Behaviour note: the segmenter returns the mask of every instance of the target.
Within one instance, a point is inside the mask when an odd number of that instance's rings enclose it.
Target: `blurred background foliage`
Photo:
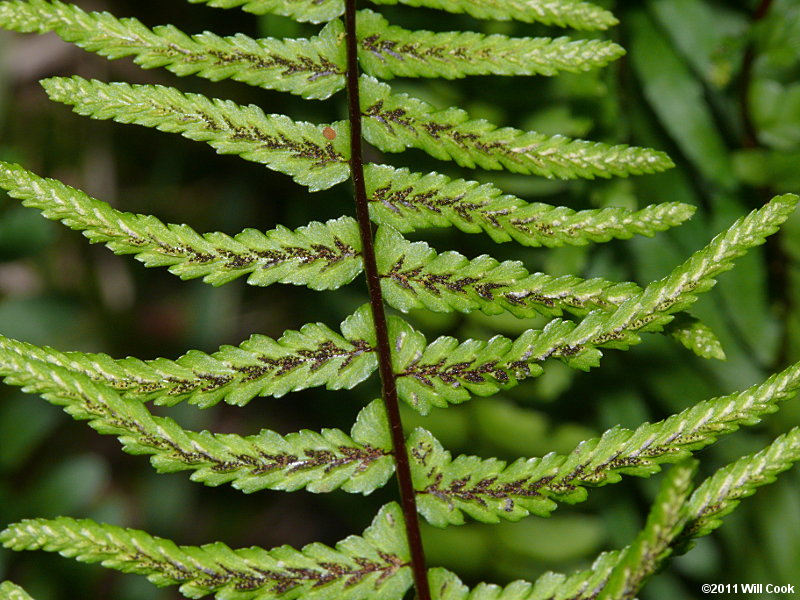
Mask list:
[[[800,192],[800,6],[796,0],[620,0],[600,2],[616,12],[622,24],[607,34],[627,48],[628,56],[605,70],[553,78],[472,78],[457,82],[397,80],[393,85],[443,107],[457,105],[498,123],[604,141],[647,145],[668,151],[679,166],[668,173],[626,180],[562,182],[497,173],[471,172],[430,160],[420,152],[369,159],[498,183],[505,190],[528,199],[582,208],[682,200],[700,209],[691,222],[670,233],[585,248],[526,249],[448,230],[423,232],[436,248],[522,260],[533,270],[647,282],[662,276],[739,216],[777,192]],[[186,222],[201,231],[296,226],[354,212],[348,186],[310,195],[283,176],[233,157],[218,157],[207,146],[147,129],[90,121],[48,101],[36,80],[56,74],[172,85],[320,123],[344,116],[343,95],[321,104],[233,83],[176,78],[163,71],[142,71],[127,60],[108,63],[49,36],[0,35],[0,157],[70,183],[125,210],[155,214],[167,222]],[[579,374],[553,362],[542,377],[496,397],[480,399],[421,418],[406,410],[406,424],[430,428],[453,452],[512,458],[570,451],[577,443],[618,423],[628,427],[667,416],[705,398],[744,388],[800,357],[800,214],[766,245],[743,260],[693,309],[722,339],[728,360],[706,362],[665,339],[653,336],[628,353],[608,352],[601,369]],[[106,352],[114,356],[176,357],[191,347],[213,352],[220,344],[237,344],[254,332],[273,335],[315,319],[335,326],[367,298],[360,281],[336,292],[317,293],[285,285],[253,290],[239,280],[216,290],[198,281],[186,282],[86,243],[83,237],[4,197],[0,201],[0,333],[61,349]],[[0,524],[31,516],[92,517],[193,544],[221,540],[233,546],[333,542],[366,526],[379,506],[395,495],[393,486],[367,497],[270,492],[247,496],[228,488],[206,488],[189,482],[185,474],[154,475],[146,459],[124,455],[113,438],[102,437],[38,399],[4,387],[0,401]],[[455,569],[467,582],[533,579],[546,570],[568,571],[587,566],[598,552],[628,544],[642,524],[658,481],[632,479],[592,492],[586,504],[561,507],[551,519],[528,518],[519,523],[423,529],[430,564]],[[796,469],[743,504],[724,527],[648,585],[642,599],[701,598],[699,583],[800,583],[800,472]],[[204,412],[183,405],[164,411],[188,427],[249,434],[264,426],[281,432],[329,426],[348,428],[361,406],[378,393],[375,381],[348,392],[307,391],[278,399],[259,399],[244,408],[220,406]],[[176,590],[155,590],[146,581],[42,554],[1,553],[0,578],[14,578],[40,600],[98,598],[128,600],[177,598]],[[149,25],[171,22],[187,31],[284,37],[312,35],[316,28],[291,21],[160,0],[85,0],[80,7],[137,17]],[[742,431],[702,452],[704,474],[761,446],[800,421],[800,403],[795,399],[759,426]],[[421,9],[385,7],[388,19],[409,28],[466,29],[514,35],[559,35],[563,32],[527,24],[488,22]],[[419,314],[410,317],[430,335],[487,338],[496,333],[513,335],[541,323],[507,317]]]

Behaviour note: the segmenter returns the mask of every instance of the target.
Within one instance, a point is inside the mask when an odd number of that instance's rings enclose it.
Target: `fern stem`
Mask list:
[[[347,55],[347,78],[348,104],[351,140],[351,170],[355,192],[356,209],[362,244],[362,255],[377,342],[377,350],[383,397],[390,427],[402,508],[411,558],[411,567],[418,600],[431,600],[416,503],[416,498],[400,413],[397,389],[392,364],[388,330],[375,252],[372,226],[363,170],[361,109],[360,105],[358,52],[356,32],[356,0],[345,0],[345,16]]]

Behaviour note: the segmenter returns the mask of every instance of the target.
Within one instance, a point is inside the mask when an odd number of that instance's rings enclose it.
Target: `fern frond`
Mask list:
[[[249,229],[232,237],[220,232],[199,234],[187,225],[165,224],[154,216],[120,212],[108,204],[56,180],[42,178],[18,165],[0,162],[0,188],[6,189],[11,196],[23,200],[23,205],[39,209],[46,218],[61,221],[70,228],[81,231],[92,243],[103,243],[116,254],[132,254],[147,267],[164,267],[182,279],[202,278],[205,283],[221,285],[246,274],[249,285],[267,286],[277,282],[308,286],[316,290],[335,289],[353,280],[362,270],[359,230],[355,219],[344,217],[324,223],[314,222],[293,231],[282,226],[266,232]]]
[[[772,483],[778,475],[800,460],[800,429],[796,428],[777,439],[767,448],[755,454],[746,456],[722,469],[704,481],[695,491],[684,506],[685,524],[681,532],[670,544],[669,552],[680,554],[691,548],[692,540],[709,534],[721,524],[721,519],[732,511],[739,503],[740,499],[753,494],[758,487]],[[573,586],[558,586],[548,589],[549,595],[534,598],[545,597],[552,600],[585,600],[597,598],[599,593],[606,585],[606,581],[630,548],[601,554],[590,570],[575,574],[567,580],[563,575],[549,574],[544,576],[555,581],[584,581],[578,594]],[[661,565],[655,564],[655,570]]]
[[[57,77],[43,80],[42,84],[52,100],[73,106],[75,112],[96,119],[112,119],[118,122],[137,124],[179,134],[190,139],[207,142],[221,154],[236,154],[247,160],[263,164],[272,169],[292,176],[295,181],[315,191],[327,189],[349,177],[349,126],[347,122],[339,122],[326,126],[294,121],[283,115],[267,115],[255,105],[241,106],[229,101],[210,99],[198,94],[183,93],[176,89],[157,85],[133,85],[119,82],[105,83],[75,76],[71,78]]]
[[[602,591],[597,600],[634,600],[645,582],[672,553],[672,545],[686,523],[686,501],[692,489],[692,476],[696,470],[697,462],[690,461],[686,464],[674,466],[666,475],[659,492],[651,508],[645,526],[637,536],[636,540],[622,552]]]
[[[548,316],[561,315],[564,311],[583,316],[595,308],[613,309],[639,291],[635,284],[612,282],[598,278],[587,280],[570,275],[557,277],[540,273],[530,274],[519,261],[505,261],[501,263],[485,254],[471,260],[456,252],[450,251],[439,254],[424,242],[409,242],[389,226],[379,228],[375,242],[376,256],[385,301],[394,308],[404,311],[423,307],[436,312],[472,312],[478,310],[490,315],[508,312],[522,318],[543,314]]]
[[[707,535],[720,526],[723,518],[735,509],[742,499],[754,494],[758,487],[772,483],[779,474],[787,470],[800,460],[800,427],[795,427],[761,451],[744,457],[733,463],[719,470],[701,484],[689,499],[688,508],[690,517],[679,544],[681,554],[690,547],[691,539]]]
[[[753,248],[763,244],[766,238],[776,232],[795,210],[800,199],[796,194],[785,194],[774,198],[760,208],[739,219],[726,231],[718,235],[704,248],[696,252],[685,262],[660,281],[646,287],[643,292],[627,301],[609,318],[596,311],[581,322],[574,332],[574,338],[567,344],[573,348],[588,342],[593,345],[613,340],[614,347],[627,348],[630,344],[639,342],[638,336],[630,336],[626,332],[640,331],[644,332],[659,331],[671,320],[674,313],[684,310],[697,300],[699,294],[709,290],[716,284],[716,277],[732,268],[735,260]]]
[[[747,456],[721,469],[703,482],[683,504],[675,502],[673,511],[665,504],[664,509],[670,512],[673,527],[666,527],[659,531],[651,530],[656,543],[652,553],[638,553],[649,563],[649,568],[642,571],[627,571],[632,576],[645,574],[658,568],[671,553],[679,554],[689,549],[692,540],[710,533],[721,524],[721,519],[732,511],[739,503],[740,499],[753,494],[758,487],[772,483],[778,475],[800,460],[800,428],[795,428],[758,453]],[[612,593],[627,589],[635,594],[637,583],[629,580],[629,586],[614,587],[613,574],[617,571],[619,579],[626,579],[625,566],[629,557],[646,548],[635,543],[625,548],[600,554],[590,569],[567,575],[547,572],[533,583],[517,580],[504,588],[483,583],[471,590],[464,585],[457,576],[443,569],[428,570],[433,600],[593,600],[599,598],[625,598],[634,596]],[[676,477],[683,478],[683,473],[676,473]]]
[[[533,583],[521,580],[515,581],[504,587],[493,584],[481,583],[472,589],[468,588],[455,574],[442,568],[429,569],[429,579],[433,600],[596,600],[596,596],[605,584],[614,565],[619,558],[620,551],[602,553],[590,569],[570,575],[548,572],[541,576]]]
[[[134,62],[145,68],[163,67],[180,76],[195,75],[216,81],[229,78],[251,85],[293,93],[309,99],[325,99],[343,88],[346,59],[344,45],[341,41],[344,29],[340,21],[333,21],[324,28],[317,37],[310,39],[253,39],[243,34],[230,37],[221,37],[209,32],[189,36],[172,25],[160,26],[150,30],[135,18],[119,19],[107,12],[85,12],[75,5],[53,0],[8,0],[0,3],[0,27],[16,31],[44,33],[54,31],[65,40],[113,60],[126,56],[134,56]]]
[[[665,328],[672,338],[678,341],[683,346],[702,358],[710,359],[725,360],[726,356],[720,341],[708,325],[685,313],[677,313],[673,321],[668,324]]]
[[[428,569],[428,579],[430,583],[432,600],[594,600],[590,594],[582,595],[583,591],[587,589],[599,590],[605,581],[600,575],[593,580],[588,580],[595,572],[587,571],[579,574],[580,578],[575,576],[569,577],[560,573],[545,573],[534,583],[518,580],[504,587],[490,583],[480,583],[471,590],[455,574],[443,568]]]
[[[364,75],[361,79],[361,104],[365,139],[384,152],[401,152],[410,147],[421,149],[439,160],[452,160],[464,168],[507,169],[513,172],[565,179],[622,176],[659,172],[675,166],[666,154],[650,149],[599,143],[523,131],[508,127],[500,128],[484,120],[471,120],[466,112],[457,108],[437,110],[428,103],[404,94],[392,94],[390,86]]]
[[[268,430],[252,436],[188,431],[171,419],[152,415],[142,402],[123,399],[112,389],[95,383],[82,374],[34,358],[13,348],[12,344],[4,344],[0,351],[0,373],[8,384],[21,386],[25,392],[39,394],[50,403],[61,406],[76,420],[90,420],[89,425],[100,433],[117,436],[128,454],[151,454],[151,463],[158,472],[192,471],[191,480],[213,486],[228,483],[245,492],[272,489],[290,491],[305,488],[313,492],[328,492],[338,488],[355,493],[368,493],[385,484],[394,470],[388,426],[381,402],[375,401],[363,410],[350,436],[336,429],[328,429],[318,433],[306,430],[284,436]]]
[[[344,0],[187,0],[191,3],[203,3],[212,7],[225,9],[239,7],[248,12],[260,15],[271,13],[288,17],[301,22],[321,23],[329,21],[344,14]]]
[[[207,408],[223,400],[231,404],[242,406],[256,396],[281,396],[289,392],[323,385],[332,390],[352,388],[371,374],[377,367],[374,335],[369,305],[364,305],[342,323],[340,335],[321,323],[306,324],[298,331],[287,330],[278,341],[262,335],[255,335],[237,347],[225,346],[211,355],[193,349],[176,361],[160,358],[148,361],[131,358],[116,360],[107,355],[76,352],[61,352],[47,347],[43,348],[0,336],[0,354],[9,353],[27,356],[32,360],[83,375],[104,387],[110,387],[128,399],[140,401],[154,400],[156,404],[172,405],[185,401]]]
[[[459,456],[454,459],[430,433],[421,429],[414,432],[408,442],[420,512],[435,526],[464,523],[463,512],[481,521],[496,522],[502,519],[517,520],[531,513],[547,517],[556,507],[556,501],[573,503],[585,501],[587,494],[584,486],[598,486],[619,482],[623,475],[649,476],[659,471],[661,464],[677,462],[739,428],[758,423],[762,416],[776,411],[779,403],[793,396],[800,387],[800,362],[745,391],[700,402],[686,410],[654,424],[646,423],[634,430],[615,427],[596,438],[583,442],[569,455],[550,454],[542,458],[520,459],[509,465],[494,458],[484,460],[473,456]]]
[[[454,226],[467,233],[485,232],[497,243],[513,240],[525,246],[559,247],[565,245],[581,246],[593,242],[605,242],[611,239],[627,239],[635,235],[653,236],[657,232],[679,225],[694,214],[695,207],[677,202],[649,205],[637,211],[620,208],[610,208],[574,211],[566,207],[535,203],[530,204],[514,196],[504,194],[496,186],[460,179],[452,179],[436,173],[422,174],[385,165],[367,165],[364,172],[372,220],[381,225],[390,225],[404,234],[421,228]]]
[[[475,75],[555,75],[561,72],[581,72],[604,66],[624,55],[624,50],[613,42],[597,40],[571,40],[565,37],[555,38],[513,38],[499,34],[487,35],[471,32],[455,32],[437,33],[421,30],[411,31],[391,24],[379,14],[366,10],[358,13],[359,63],[368,75],[385,79],[397,77],[440,77],[451,79]]]
[[[18,550],[43,550],[128,573],[141,574],[157,586],[180,585],[180,592],[191,599],[213,593],[219,598],[234,598],[238,600],[298,598],[313,600],[336,598],[352,600],[399,600],[410,586],[409,553],[404,536],[402,511],[397,504],[392,503],[383,507],[362,536],[349,536],[332,548],[316,542],[297,550],[284,545],[268,551],[257,547],[233,550],[221,542],[200,546],[180,546],[169,540],[152,536],[143,531],[69,518],[25,520],[10,526],[0,534],[0,539],[6,547]]]
[[[520,580],[503,587],[482,583],[471,590],[454,574],[444,569],[429,569],[429,577],[433,600],[593,600],[603,595],[608,587],[611,575],[624,559],[639,551],[644,551],[643,558],[651,557],[646,551],[656,545],[664,545],[665,539],[660,536],[666,530],[673,534],[682,524],[684,511],[679,510],[688,493],[692,468],[671,470],[648,520],[648,525],[640,537],[641,545],[634,544],[623,549],[600,554],[590,569],[569,575],[547,572],[532,583]],[[648,540],[644,532],[653,538]],[[670,541],[674,540],[674,536],[670,536]]]
[[[444,10],[453,13],[465,13],[473,17],[481,19],[508,20],[512,19],[527,22],[537,22],[545,24],[582,30],[604,30],[619,23],[612,13],[594,4],[580,0],[526,0],[522,2],[515,0],[371,0],[376,4],[404,4],[413,6]]]
[[[731,268],[734,260],[752,248],[763,243],[795,209],[799,198],[794,195],[779,196],[735,223],[666,277],[649,285],[641,292],[632,296],[613,311],[594,310],[578,324],[556,318],[540,330],[528,330],[515,340],[497,336],[488,341],[468,340],[462,343],[451,337],[441,337],[428,346],[423,335],[413,331],[399,319],[392,320],[392,333],[397,349],[393,361],[399,396],[424,415],[432,407],[467,401],[472,394],[489,395],[516,384],[519,379],[538,376],[543,371],[539,363],[549,358],[558,358],[575,368],[586,370],[597,365],[602,356],[601,348],[626,349],[642,341],[639,333],[660,331],[672,320],[675,313],[687,309],[699,295],[714,286],[716,276]]]
[[[0,582],[0,600],[33,600],[33,598],[20,587],[8,581]]]

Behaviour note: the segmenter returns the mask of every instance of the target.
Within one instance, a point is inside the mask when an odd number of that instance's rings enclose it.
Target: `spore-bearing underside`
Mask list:
[[[263,334],[210,353],[192,350],[177,359],[138,360],[42,347],[0,336],[0,373],[7,383],[40,396],[101,433],[117,436],[125,452],[148,456],[158,472],[191,471],[190,479],[212,486],[227,484],[247,493],[263,490],[372,493],[397,473],[402,497],[384,506],[364,533],[327,546],[232,549],[223,543],[184,547],[141,531],[72,518],[30,519],[6,526],[0,541],[13,550],[44,550],[147,577],[154,585],[176,585],[187,597],[401,600],[413,585],[420,600],[631,598],[670,556],[688,550],[694,538],[710,533],[740,501],[800,459],[800,435],[795,428],[764,449],[722,468],[692,492],[692,453],[776,410],[800,385],[798,364],[742,392],[701,402],[662,421],[632,429],[615,427],[568,452],[508,461],[453,454],[426,428],[403,434],[398,399],[423,415],[512,387],[539,376],[556,360],[580,371],[597,367],[607,349],[626,350],[661,332],[704,358],[725,356],[712,330],[686,312],[736,260],[777,231],[796,208],[798,197],[782,195],[740,219],[663,277],[647,284],[532,272],[519,261],[467,256],[404,237],[418,230],[449,227],[526,247],[581,246],[656,234],[686,222],[696,209],[678,202],[578,210],[521,199],[496,185],[364,161],[359,132],[381,158],[413,148],[461,167],[565,180],[657,174],[675,166],[664,152],[506,127],[394,90],[387,79],[485,76],[554,76],[600,69],[624,55],[622,47],[606,39],[519,37],[463,31],[413,31],[393,24],[376,10],[356,10],[353,0],[188,0],[217,8],[278,15],[321,26],[310,38],[284,39],[185,33],[171,25],[154,26],[54,0],[0,0],[0,27],[26,33],[49,33],[109,59],[130,57],[143,68],[164,68],[176,75],[224,79],[321,101],[348,90],[349,116],[333,123],[312,123],[167,86],[56,77],[41,82],[47,95],[83,116],[172,132],[288,176],[312,193],[354,180],[356,207],[352,215],[291,228],[200,233],[188,226],[113,208],[108,202],[14,164],[0,161],[0,185],[13,198],[120,254],[131,254],[148,267],[164,267],[182,279],[198,278],[217,287],[241,277],[255,287],[290,283],[330,294],[365,273],[370,296],[336,328],[314,321],[274,339]],[[602,554],[589,570],[567,576],[550,573],[535,582],[468,588],[453,573],[425,565],[416,514],[438,527],[462,525],[469,518],[488,523],[549,515],[560,504],[586,500],[589,488],[616,483],[625,475],[651,476],[667,463],[680,463],[668,472],[645,527],[628,548]],[[266,429],[251,436],[188,430],[148,407],[186,402],[205,409],[222,402],[237,406],[314,387],[352,389],[378,373],[382,380],[382,398],[365,403],[349,433],[335,428],[282,434]],[[512,20],[587,31],[604,31],[618,22],[606,9],[578,0],[375,0],[376,5],[405,4],[487,19]],[[431,342],[401,314],[414,309],[545,319],[519,335],[465,340],[443,335]],[[30,598],[8,581],[0,586],[0,599]]]

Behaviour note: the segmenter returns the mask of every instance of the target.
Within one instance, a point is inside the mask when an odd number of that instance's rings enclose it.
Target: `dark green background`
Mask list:
[[[522,260],[531,270],[648,282],[665,274],[737,218],[775,194],[800,190],[800,6],[797,1],[607,1],[622,23],[606,34],[628,48],[628,56],[603,71],[555,78],[473,78],[461,81],[397,80],[394,86],[444,107],[455,104],[497,123],[598,140],[647,145],[670,152],[678,167],[662,175],[609,181],[557,182],[500,173],[469,172],[414,152],[370,159],[488,181],[527,199],[583,208],[683,201],[700,209],[691,222],[671,233],[585,248],[529,249],[443,229],[421,233],[436,248]],[[68,182],[124,210],[151,213],[168,222],[186,222],[200,231],[297,226],[354,212],[348,185],[311,195],[283,176],[170,134],[82,118],[47,100],[36,80],[53,75],[159,83],[261,106],[264,110],[322,123],[345,116],[342,93],[324,104],[233,83],[176,78],[164,71],[142,71],[127,59],[110,63],[47,36],[0,35],[0,157]],[[800,358],[800,214],[763,248],[749,254],[694,309],[721,336],[728,361],[706,362],[658,336],[624,354],[610,350],[600,369],[576,374],[558,362],[549,365],[544,376],[496,397],[479,399],[423,418],[405,412],[407,426],[425,425],[454,452],[511,458],[564,451],[618,423],[628,427],[665,417],[707,397],[740,389]],[[191,347],[213,352],[221,343],[237,344],[254,332],[273,335],[316,319],[335,326],[366,299],[361,282],[324,294],[284,285],[255,290],[239,280],[216,290],[198,281],[187,282],[87,243],[83,237],[4,197],[0,201],[0,334],[66,350],[103,351],[115,356],[176,357]],[[189,482],[186,474],[154,475],[146,458],[123,455],[115,439],[100,436],[39,399],[5,388],[0,399],[0,525],[25,517],[71,515],[135,527],[191,545],[220,540],[232,546],[329,543],[365,528],[380,505],[395,497],[394,483],[371,496],[270,492],[244,496],[229,488],[207,488]],[[423,530],[430,564],[451,567],[469,583],[534,578],[547,569],[568,571],[587,566],[598,552],[628,544],[641,526],[659,481],[630,479],[592,492],[586,504],[561,507],[551,519],[527,518],[520,523]],[[717,533],[648,584],[642,599],[702,598],[700,583],[800,583],[800,473],[796,469],[745,502]],[[252,434],[262,426],[282,432],[331,426],[348,429],[360,407],[378,393],[374,379],[350,392],[305,391],[278,399],[257,399],[245,408],[221,406],[202,412],[186,405],[165,411],[189,428]],[[24,585],[38,600],[88,598],[124,600],[176,598],[176,590],[156,590],[143,580],[41,553],[0,553],[0,576]],[[283,37],[314,34],[316,28],[275,17],[262,17],[163,0],[77,2],[82,7],[138,17],[150,26],[171,21],[186,31]],[[759,448],[800,421],[800,402],[792,400],[758,426],[741,431],[701,453],[703,474]],[[564,32],[532,25],[488,22],[418,8],[380,8],[392,22],[411,28],[466,29],[515,35],[560,35]],[[419,314],[410,318],[429,335],[487,338],[496,333],[512,336],[541,322],[504,317]],[[757,9],[770,4],[766,17],[756,19]]]

